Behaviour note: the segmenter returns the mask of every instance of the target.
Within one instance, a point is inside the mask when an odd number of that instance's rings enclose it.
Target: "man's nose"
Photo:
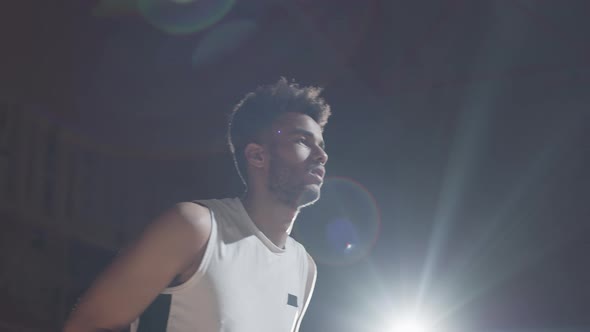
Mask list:
[[[318,147],[318,151],[317,153],[316,160],[323,165],[324,165],[327,163],[328,159],[328,155],[325,151],[325,150],[320,147]]]

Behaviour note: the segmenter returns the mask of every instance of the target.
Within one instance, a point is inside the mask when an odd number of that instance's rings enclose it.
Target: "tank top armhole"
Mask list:
[[[302,252],[303,258],[303,294],[307,293],[306,292],[307,287],[310,264],[309,263],[309,258],[310,256],[304,246],[300,244],[299,243],[300,249],[303,253]]]
[[[292,245],[298,252],[297,256],[298,256],[302,265],[301,273],[301,277],[303,286],[302,290],[304,295],[307,287],[308,276],[309,272],[309,258],[311,257],[303,245],[293,239],[289,239],[292,241]]]
[[[208,208],[210,212],[211,230],[200,265],[195,272],[188,280],[178,286],[168,287],[163,290],[160,294],[173,294],[184,289],[189,287],[199,280],[205,273],[215,249],[215,245],[217,241],[217,224],[215,220],[215,215],[212,209],[208,206],[200,201],[194,201],[193,203],[201,205]]]

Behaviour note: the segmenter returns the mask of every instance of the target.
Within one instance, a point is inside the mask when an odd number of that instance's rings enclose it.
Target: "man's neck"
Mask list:
[[[276,245],[280,248],[284,248],[287,239],[293,223],[298,215],[298,209],[290,207],[280,202],[270,195],[248,193],[241,199],[245,209],[251,219],[264,235]]]

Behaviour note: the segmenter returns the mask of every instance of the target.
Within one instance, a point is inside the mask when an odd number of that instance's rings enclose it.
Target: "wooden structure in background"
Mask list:
[[[11,105],[3,105],[0,109],[0,213],[4,230],[0,236],[0,263],[3,267],[0,276],[0,331],[51,331],[61,324],[75,300],[101,268],[108,263],[114,253],[162,209],[180,199],[190,199],[191,195],[199,193],[191,177],[207,170],[213,164],[200,162],[194,158],[183,160],[159,160],[95,144],[75,135],[46,114]],[[203,195],[210,194],[210,184],[201,185]],[[227,184],[220,183],[220,188],[228,188]],[[206,177],[215,183],[214,177]]]

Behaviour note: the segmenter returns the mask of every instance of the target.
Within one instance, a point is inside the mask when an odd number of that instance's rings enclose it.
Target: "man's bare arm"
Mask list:
[[[124,328],[139,316],[164,288],[166,288],[175,277],[196,264],[200,264],[211,230],[211,218],[207,208],[193,203],[180,203],[154,221],[131,246],[127,249],[100,275],[89,289],[81,298],[78,304],[66,322],[63,332],[81,332],[110,331]]]

